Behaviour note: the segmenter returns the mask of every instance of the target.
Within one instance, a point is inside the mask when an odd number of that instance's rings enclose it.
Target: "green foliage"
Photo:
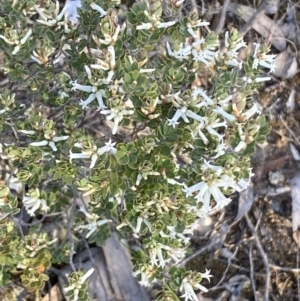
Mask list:
[[[244,61],[238,59],[238,51],[246,45],[233,28],[225,34],[225,48],[220,52],[218,36],[213,32],[199,38],[195,31],[207,24],[194,13],[184,16],[179,15],[180,2],[170,1],[163,10],[161,1],[156,0],[135,2],[129,11],[121,14],[118,10],[119,1],[84,0],[76,15],[71,15],[56,2],[45,0],[42,7],[31,1],[24,0],[14,1],[4,0],[0,7],[0,50],[4,53],[3,69],[14,90],[4,89],[0,91],[0,157],[5,161],[4,176],[0,183],[0,286],[20,278],[27,291],[39,295],[49,277],[47,269],[51,266],[68,264],[73,253],[81,248],[81,235],[85,236],[89,244],[103,245],[108,237],[115,233],[124,238],[135,237],[143,248],[131,252],[134,274],[142,285],[147,286],[158,279],[163,286],[157,300],[193,299],[194,290],[207,291],[200,283],[203,278],[211,278],[210,272],[195,273],[176,266],[186,255],[197,217],[205,217],[214,206],[222,208],[230,202],[229,194],[246,189],[251,177],[250,158],[257,144],[265,140],[269,128],[252,97],[262,81],[270,79],[261,75],[261,68],[274,69],[274,56],[266,54],[270,49],[264,45],[256,44],[254,53]],[[47,222],[69,209],[71,201],[71,216],[68,236],[53,240],[50,234],[42,231],[44,218]],[[68,276],[69,286],[65,288],[66,295],[75,300],[88,300],[86,279],[93,273],[93,269],[86,272],[74,272]],[[86,110],[96,108],[91,119],[97,118],[103,122],[104,133],[95,137],[85,132]],[[33,219],[26,236],[20,239],[20,234],[24,209]],[[204,72],[207,78],[206,91],[200,84],[199,78]],[[89,202],[76,206],[81,198],[88,198]],[[75,242],[71,247],[68,239],[72,234]],[[175,266],[167,273],[166,267],[171,263]],[[90,120],[90,128],[94,127],[94,120]],[[13,219],[20,227],[13,226]]]

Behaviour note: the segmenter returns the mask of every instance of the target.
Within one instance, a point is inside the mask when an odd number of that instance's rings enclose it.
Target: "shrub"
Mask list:
[[[274,56],[268,54],[269,48],[265,45],[256,44],[254,53],[243,62],[238,56],[239,50],[247,46],[234,28],[224,34],[224,46],[220,47],[219,37],[213,32],[205,33],[208,23],[200,20],[196,13],[181,17],[180,11],[184,1],[171,1],[163,12],[161,1],[152,0],[135,3],[128,12],[121,14],[119,1],[70,1],[61,9],[58,1],[44,0],[42,7],[37,1],[17,0],[3,0],[0,6],[0,46],[3,52],[3,71],[9,80],[8,88],[1,91],[0,102],[1,157],[6,163],[6,177],[0,183],[1,236],[0,257],[0,285],[5,286],[18,275],[27,291],[39,294],[48,278],[47,269],[54,264],[72,263],[72,255],[81,247],[79,234],[83,233],[89,242],[101,246],[113,231],[123,238],[134,237],[142,247],[132,252],[133,274],[141,284],[147,286],[159,280],[163,288],[157,299],[162,300],[196,300],[195,290],[208,291],[200,283],[203,278],[210,279],[210,270],[199,274],[179,266],[186,253],[198,217],[204,217],[214,208],[222,208],[228,204],[232,193],[246,188],[251,178],[250,157],[257,143],[264,141],[269,128],[252,98],[261,82],[271,79],[261,75],[261,68],[275,69]],[[40,231],[43,221],[69,209],[71,214],[66,239],[54,241],[46,234]],[[87,111],[94,108],[104,121],[109,133],[97,140],[86,132],[80,124]],[[75,271],[69,275],[69,285],[65,291],[76,300],[87,300],[85,280],[94,272]],[[90,203],[76,204],[77,194],[90,197]],[[25,211],[33,219],[27,225],[23,218]],[[28,227],[26,236],[21,228]],[[207,80],[201,85],[201,76]]]

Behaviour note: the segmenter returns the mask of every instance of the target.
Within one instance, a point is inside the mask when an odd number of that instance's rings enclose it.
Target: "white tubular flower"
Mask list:
[[[154,69],[140,69],[140,73],[148,73],[153,72],[156,70]]]
[[[91,93],[87,99],[85,100],[80,100],[79,104],[81,105],[82,109],[86,109],[90,108],[88,106],[93,100],[97,99],[98,103],[98,110],[102,110],[107,108],[106,107],[103,101],[103,95],[105,98],[105,91],[102,89],[100,89],[96,86],[91,86],[81,85],[76,82],[78,81],[74,81],[70,84],[74,87],[70,90],[75,91],[79,90],[84,92]],[[102,81],[103,84],[109,84],[115,72],[111,71],[108,74],[107,79],[103,80]],[[90,69],[88,66],[84,66],[89,79],[91,79],[92,74]]]
[[[186,193],[186,197],[192,196],[194,192],[199,191],[204,195],[205,193],[209,188],[208,184],[206,182],[202,181],[190,187],[185,186],[183,189],[183,192]]]
[[[48,209],[49,211],[49,207],[47,205],[46,200],[42,199],[40,199],[40,193],[38,189],[37,188],[34,192],[27,194],[26,195],[23,199],[23,204],[25,207],[29,215],[33,216],[35,215],[34,213],[37,209],[41,209],[43,211],[47,212]]]
[[[107,118],[107,120],[114,120],[114,124],[113,128],[112,133],[114,136],[117,132],[119,123],[123,120],[124,116],[134,114],[134,110],[127,110],[120,106],[118,107],[112,108],[109,110],[103,110],[99,113],[106,115],[108,115]]]
[[[189,59],[191,52],[192,48],[189,44],[185,43],[184,48],[182,44],[180,49],[176,51],[172,51],[170,46],[168,42],[166,44],[168,54],[171,56],[172,56],[181,61],[185,59]]]
[[[94,268],[90,268],[82,277],[80,277],[79,281],[72,283],[67,287],[63,288],[63,289],[65,292],[74,291],[74,299],[71,300],[74,301],[78,301],[79,293],[80,290],[82,286],[90,276],[91,276],[95,269]]]
[[[166,261],[163,257],[162,249],[163,250],[170,251],[171,249],[171,248],[165,245],[159,243],[157,246],[149,250],[149,252],[151,263],[154,266],[160,267],[164,268],[165,266]]]
[[[0,38],[4,40],[7,44],[14,45],[16,45],[12,53],[12,55],[14,55],[18,53],[21,48],[21,46],[25,44],[28,39],[29,39],[32,34],[32,29],[29,29],[23,38],[19,40],[11,40],[6,38],[5,36],[1,35],[0,34]]]
[[[234,152],[239,152],[246,149],[247,147],[247,143],[245,141],[241,140],[237,146],[235,147]]]
[[[59,12],[60,8],[59,1],[56,1],[56,6],[55,11],[48,15],[45,13],[44,8],[40,7],[36,5],[35,8],[42,20],[38,19],[37,22],[44,25],[51,27],[55,27],[56,26],[60,28],[60,27],[65,26],[65,31],[67,34],[70,30],[67,26],[66,22],[62,21],[62,18],[65,17],[65,21],[70,21],[72,25],[76,25],[78,22],[78,17],[79,17],[77,9],[81,7],[81,0],[67,0],[64,7],[60,13]]]
[[[44,146],[49,145],[53,151],[57,151],[57,148],[55,144],[57,142],[66,140],[70,137],[68,136],[63,136],[59,137],[54,137],[50,140],[45,140],[38,142],[33,142],[28,145],[37,146]]]
[[[150,30],[153,26],[153,24],[151,23],[143,23],[140,25],[136,26],[136,30]]]
[[[188,123],[190,122],[187,117],[189,117],[197,121],[202,123],[203,121],[203,117],[198,115],[190,110],[187,109],[187,107],[182,107],[177,109],[172,119],[168,119],[168,125],[173,127],[174,128],[180,123],[178,122],[179,118],[181,118],[185,121],[184,122]]]
[[[254,58],[253,64],[252,67],[253,69],[257,69],[258,65],[270,69],[269,73],[270,72],[275,72],[276,65],[275,64],[274,57],[275,59],[276,55],[268,55],[263,53],[259,53],[260,43],[254,43],[254,45],[256,45],[253,56]]]
[[[203,106],[210,105],[210,106],[214,104],[214,100],[209,97],[205,92],[206,91],[202,91],[204,90],[200,88],[195,87],[197,88],[194,88],[194,90],[192,94],[192,97],[197,98],[199,96],[201,96],[204,100],[206,102],[198,104],[197,103],[196,107],[199,108]]]
[[[121,29],[120,25],[117,25],[117,26],[113,35],[111,36],[107,34],[106,36],[105,34],[105,40],[101,39],[98,39],[101,44],[107,45],[111,45],[113,46],[117,40],[119,33]],[[94,49],[96,50],[91,51],[98,56],[102,55],[101,54],[98,49]],[[93,38],[96,42],[97,38],[93,36]]]
[[[29,29],[25,36],[20,40],[20,44],[22,45],[26,43],[26,42],[32,34],[32,29]]]
[[[86,234],[86,238],[89,238],[98,228],[107,223],[111,221],[106,219],[100,220],[99,221],[99,216],[96,214],[92,214],[88,213],[84,207],[82,205],[79,210],[80,211],[84,213],[87,219],[88,223],[87,225],[81,225],[77,228],[78,230],[82,229],[86,229],[90,231]]]
[[[81,7],[81,0],[67,0],[65,6],[64,11],[65,9],[65,18],[73,24],[76,24],[78,21],[79,16],[78,13],[77,9]]]
[[[73,153],[70,149],[70,156],[69,154],[70,161],[71,163],[73,159],[89,159],[91,156],[87,154],[83,153]]]
[[[199,127],[198,133],[200,138],[201,138],[203,142],[206,146],[209,145],[210,142],[201,130]]]
[[[175,264],[178,264],[180,261],[184,259],[186,254],[186,250],[185,249],[181,249],[177,248],[179,249],[171,249],[168,251],[168,255],[174,260]]]
[[[243,37],[242,37],[238,39],[233,43],[229,43],[229,34],[228,30],[225,34],[225,47],[230,49],[225,53],[230,57],[236,57],[238,53],[237,52],[240,48],[245,47],[247,47],[247,44],[243,41]]]
[[[109,46],[107,49],[110,54],[110,65],[111,69],[114,69],[116,64],[115,57],[115,51],[114,46]],[[111,74],[113,75],[108,75],[111,77],[109,81],[108,80],[107,78],[107,84],[110,83],[112,76],[113,78],[114,73]]]
[[[167,180],[168,184],[175,185],[185,186],[184,185],[184,184],[179,182],[174,179],[172,179],[168,178]]]
[[[258,114],[262,113],[261,112],[256,104],[254,103],[252,107],[240,116],[241,120],[245,121],[246,120],[250,119],[253,115]]]
[[[96,147],[95,149],[91,149],[84,151],[81,153],[73,153],[70,149],[70,153],[69,158],[70,162],[74,159],[91,159],[90,169],[94,168],[95,165],[99,157],[105,153],[109,153],[113,155],[115,155],[117,151],[115,147],[116,143],[117,142],[112,143],[110,138],[110,140],[104,144],[106,145],[102,147],[100,147],[96,152]],[[82,148],[82,144],[78,143],[77,142],[74,146],[81,148]]]
[[[176,24],[177,23],[176,19],[175,21],[163,22],[157,22],[156,27],[157,28],[167,28]]]
[[[230,114],[225,111],[219,106],[217,106],[215,110],[214,108],[214,112],[218,113],[219,114],[229,121],[230,122],[234,122],[236,121],[236,117],[235,116]]]
[[[157,281],[157,279],[154,279],[150,282],[149,278],[150,279],[151,278],[152,270],[153,269],[152,266],[149,266],[147,269],[142,272],[139,270],[136,271],[131,274],[133,275],[131,276],[136,277],[140,275],[141,279],[139,282],[140,285],[145,287],[149,287],[151,284]]]
[[[120,189],[118,193],[111,197],[109,197],[109,202],[117,202],[118,205],[122,205],[123,206],[123,210],[127,210],[126,203],[126,201],[124,195],[125,194],[123,190]]]
[[[195,197],[198,203],[202,203],[201,212],[208,212],[211,210],[210,201],[212,196],[216,203],[217,203],[217,207],[221,207],[222,208],[226,206],[226,205],[230,203],[231,199],[224,196],[224,195],[220,189],[222,187],[226,188],[230,187],[234,190],[240,191],[240,188],[234,180],[228,176],[223,174],[220,177],[208,182],[202,181],[190,187],[184,186],[183,191],[187,197],[191,196],[198,191],[198,193]]]
[[[145,287],[149,287],[151,284],[149,280],[149,279],[146,274],[142,273],[141,274],[141,281],[139,281],[139,283],[140,285]]]
[[[90,5],[90,7],[94,10],[98,11],[100,13],[100,17],[102,17],[106,16],[107,12],[105,11],[98,5],[94,2],[93,1]]]
[[[103,70],[106,71],[110,69],[108,64],[103,62],[103,61],[100,60],[100,63],[102,64],[92,64],[89,66],[93,69],[99,70]]]
[[[179,292],[184,292],[183,295],[180,296],[180,298],[185,298],[185,301],[191,300],[192,301],[199,301],[199,300],[195,292],[194,291],[193,287],[188,281],[190,280],[186,277],[185,277],[182,282],[179,290],[181,291]],[[198,288],[205,292],[209,292],[208,291],[206,288],[199,284],[201,286]]]
[[[113,142],[112,144],[111,139],[106,143],[105,142],[105,146],[102,147],[97,150],[97,152],[100,156],[101,155],[107,152],[111,154],[115,155],[117,151],[115,147],[114,147],[116,144],[116,142]]]
[[[110,70],[112,71],[109,71],[106,79],[104,80],[103,81],[104,84],[109,85],[114,75],[114,71]]]
[[[137,224],[135,229],[133,229],[135,234],[139,234],[141,227],[142,223],[146,223],[145,224],[148,228],[151,233],[152,229],[151,231],[152,227],[151,223],[148,220],[147,218],[139,217],[137,219]]]
[[[224,135],[219,134],[216,130],[213,130],[215,129],[211,127],[213,126],[208,125],[206,128],[209,133],[214,136],[218,137],[219,142],[222,142],[223,140]]]
[[[213,61],[216,56],[217,56],[218,52],[209,50],[208,49],[204,50],[196,51],[198,50],[194,49],[192,50],[193,60],[197,62],[201,62],[205,64],[207,66]]]
[[[256,78],[255,81],[256,82],[258,83],[271,80],[273,78],[269,77],[259,77],[261,78]]]
[[[197,35],[196,34],[192,28],[191,24],[189,22],[187,25],[187,30],[191,36],[195,39],[197,39]]]
[[[19,132],[20,132],[27,135],[32,135],[36,134],[36,131],[32,130],[19,130]]]
[[[207,279],[210,283],[210,278],[214,276],[210,274],[210,270],[204,269],[206,270],[205,273],[200,273],[202,279]]]
[[[1,35],[0,34],[0,38],[4,40],[7,44],[11,45],[15,45],[15,41],[12,41],[6,38],[5,36]]]
[[[192,43],[192,45],[195,49],[196,48],[201,45],[205,42],[205,38],[202,37],[202,38]]]
[[[241,70],[243,66],[243,62],[242,60],[238,61],[237,59],[231,59],[229,60],[228,60],[225,62],[227,66],[239,67],[237,68],[240,70]]]
[[[202,166],[201,167],[201,168],[203,171],[212,170],[218,175],[219,175],[223,172],[223,168],[222,166],[218,166],[210,164],[210,161],[208,161],[204,159],[204,162]]]
[[[160,174],[159,172],[151,171],[145,171],[141,170],[137,177],[135,185],[138,186],[139,186],[142,179],[146,180],[149,178],[147,177],[151,175],[155,176],[159,176]]]
[[[114,44],[117,40],[118,36],[121,29],[120,25],[117,25],[117,26],[113,35],[111,38],[111,42],[109,43]]]
[[[190,24],[189,23],[190,27],[194,28],[192,27],[207,26],[211,23],[209,22],[207,22],[199,20],[198,21],[197,23],[192,25]]]
[[[72,86],[71,90],[73,91],[77,91],[78,90],[83,91],[88,93],[93,92],[98,88],[96,87],[90,86],[78,84],[77,81],[73,81],[72,83],[71,81]]]

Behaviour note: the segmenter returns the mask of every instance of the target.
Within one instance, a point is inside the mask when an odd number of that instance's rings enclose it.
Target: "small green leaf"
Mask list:
[[[123,150],[118,150],[116,154],[116,158],[119,159],[120,159],[127,155],[127,151]]]
[[[127,155],[125,157],[124,155],[121,159],[120,157],[118,161],[121,165],[125,165],[128,164],[129,160],[129,156]]]

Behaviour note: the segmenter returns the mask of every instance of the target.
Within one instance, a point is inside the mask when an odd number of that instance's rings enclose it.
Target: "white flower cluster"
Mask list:
[[[185,184],[183,190],[185,192],[187,197],[191,196],[195,197],[197,203],[202,203],[202,207],[198,211],[197,207],[189,206],[188,210],[193,211],[200,217],[206,216],[209,211],[211,211],[211,196],[217,203],[217,207],[223,208],[230,203],[231,199],[226,197],[223,193],[220,188],[224,188],[226,189],[230,188],[234,191],[240,192],[246,188],[250,182],[250,178],[246,180],[240,180],[237,182],[230,176],[226,172],[222,166],[218,166],[212,165],[208,161],[204,160],[204,164],[202,166],[202,170],[205,172],[210,172],[210,176],[208,181],[202,181],[189,187],[188,188]],[[193,193],[198,192],[196,195]],[[251,171],[250,176],[252,176]]]
[[[23,200],[23,204],[25,207],[29,215],[34,216],[36,210],[40,209],[43,211],[47,212],[49,209],[49,207],[47,205],[46,200],[40,198],[40,193],[39,189],[34,189],[36,190],[33,190],[24,196]]]
[[[89,230],[87,234],[86,233],[86,238],[88,238],[100,227],[105,224],[110,222],[111,221],[106,219],[100,220],[98,215],[88,213],[85,207],[81,206],[79,210],[80,211],[84,213],[87,219],[88,224],[84,225],[81,225],[77,228],[78,230],[85,229]]]
[[[117,149],[114,147],[116,143],[111,141],[111,138],[109,141],[104,144],[106,145],[97,149],[95,145],[93,148],[84,150],[80,153],[73,153],[70,149],[70,157],[69,155],[70,162],[74,159],[91,159],[90,169],[94,168],[95,165],[99,157],[105,153],[109,153],[115,156]],[[74,144],[74,148],[75,147],[83,149],[83,144],[79,142],[78,142]]]
[[[56,1],[56,8],[54,13],[54,17],[53,15],[48,15],[43,7],[36,5],[36,10],[41,18],[37,20],[37,22],[50,27],[56,27],[61,28],[59,27],[64,26],[66,34],[67,33],[71,31],[69,30],[67,22],[69,21],[72,25],[76,25],[78,22],[79,15],[78,14],[78,10],[81,6],[81,0],[67,0],[64,7],[61,12],[59,12],[60,8],[59,1]],[[62,21],[62,20],[64,16],[64,21]]]
[[[177,152],[185,148],[196,149],[195,143],[200,140],[206,151],[214,148],[208,158],[200,162],[201,179],[190,185],[178,177],[168,179],[163,168],[156,170],[154,160],[144,161],[134,168],[134,178],[129,189],[136,193],[138,201],[129,206],[133,219],[125,218],[116,226],[117,231],[126,226],[131,228],[134,236],[139,237],[145,230],[153,233],[156,226],[152,217],[162,216],[170,211],[180,208],[196,217],[206,216],[213,208],[222,208],[230,202],[229,195],[234,191],[243,191],[250,182],[251,170],[248,170],[249,178],[240,180],[235,174],[242,174],[239,169],[236,173],[219,165],[214,165],[214,161],[227,152],[228,146],[225,130],[234,128],[238,137],[233,152],[238,153],[246,149],[259,129],[258,125],[250,124],[249,120],[260,112],[256,104],[246,105],[239,109],[233,100],[235,96],[229,89],[218,96],[211,95],[195,82],[185,91],[172,89],[172,84],[167,95],[155,95],[150,101],[142,99],[146,104],[144,108],[135,108],[125,92],[130,74],[118,76],[121,72],[117,68],[119,63],[116,59],[116,43],[125,32],[125,25],[114,24],[110,30],[103,30],[101,39],[92,34],[91,36],[98,48],[89,50],[95,60],[94,64],[85,65],[86,80],[81,83],[75,77],[70,83],[72,92],[80,91],[85,95],[84,99],[80,99],[79,104],[84,111],[94,102],[97,102],[97,110],[109,120],[113,122],[112,135],[116,135],[121,122],[138,114],[138,109],[148,117],[153,112],[152,118],[160,118],[160,110],[154,112],[156,107],[168,103],[168,118],[166,128],[174,132],[184,124],[190,124],[189,130],[193,141],[185,142],[184,146],[172,145],[171,156],[176,157]],[[218,40],[211,37],[198,37],[195,28],[210,25],[200,20],[186,24],[186,30],[190,36],[181,44],[166,42],[164,55],[180,61],[192,61],[210,67],[219,59],[226,63],[224,68],[233,67],[240,71],[245,63],[237,57],[239,50],[247,45],[241,37],[232,42],[228,32],[225,35],[225,50],[221,53]],[[164,225],[163,230],[159,230],[156,238],[150,237],[148,246],[144,248],[149,257],[149,263],[138,266],[133,276],[140,276],[142,285],[148,285],[155,280],[155,271],[164,269],[170,260],[177,264],[185,257],[186,250],[195,226],[193,223],[178,233],[174,225]],[[55,9],[51,14],[46,8],[36,5],[35,8],[39,15],[38,23],[50,27],[54,30],[64,29],[63,39],[79,25],[78,9],[82,6],[80,0],[68,0],[60,12],[59,2],[55,1]],[[92,143],[87,143],[77,140],[72,146],[79,149],[77,153],[69,150],[69,161],[80,159],[90,159],[90,169],[94,168],[98,160],[107,153],[113,156],[117,154],[116,142],[109,139],[104,146],[98,147]],[[166,196],[154,191],[152,195],[145,200],[140,201],[144,182],[151,177],[156,180],[162,177],[168,184],[180,186],[176,193],[178,198],[188,202],[178,205],[170,196]],[[161,22],[158,17],[145,11],[146,21],[134,28],[140,35],[177,25],[179,20]],[[78,226],[76,230],[85,230],[87,239],[102,226],[111,221],[107,219],[100,219],[99,215],[89,213],[85,207],[80,207],[80,211],[86,216],[86,223]],[[14,47],[12,54],[17,54],[32,37],[33,31],[29,30],[12,31],[11,36],[0,35],[1,39]],[[198,283],[195,275],[186,275],[180,286],[181,298],[194,301],[198,300],[194,290],[199,289],[206,292],[206,288]],[[23,198],[23,205],[31,216],[38,209],[45,211],[49,209],[45,200],[40,197],[40,191],[36,189]],[[256,69],[260,66],[269,69],[271,73],[275,70],[274,55],[268,55],[263,52],[259,44],[255,44],[252,69]],[[46,146],[57,152],[57,142],[69,140],[69,135],[57,137],[55,130],[50,134],[45,134],[41,140],[30,143],[31,146]],[[83,283],[93,272],[92,268],[75,284],[71,284],[64,291],[74,291],[74,300],[78,300],[78,294]],[[116,202],[126,210],[125,196],[126,192],[124,186],[114,195],[108,195],[108,202]],[[240,86],[270,80],[270,77],[249,78],[246,76],[239,78]],[[47,62],[51,49],[46,49],[45,59],[41,59],[38,51],[33,51],[30,59],[41,65]],[[136,80],[141,73],[153,73],[156,69],[142,69],[148,59],[137,63]],[[97,184],[90,184],[77,189],[85,191],[86,196],[98,190]],[[107,12],[95,3],[91,3],[90,8],[100,14],[101,18],[107,16]],[[144,152],[150,156],[159,139],[155,140]],[[23,134],[34,135],[40,132],[35,127],[34,130],[20,130]],[[210,280],[210,270],[197,276]],[[130,65],[136,64],[133,57],[128,55]],[[174,4],[181,5],[184,0],[179,0]],[[211,146],[212,138],[217,146]],[[4,114],[7,110],[3,109],[0,114]],[[135,79],[132,86],[138,84]],[[170,241],[169,246],[164,241]]]
[[[83,285],[86,281],[93,273],[95,269],[93,268],[92,268],[88,270],[84,275],[80,277],[78,281],[70,283],[69,286],[65,287],[64,290],[66,293],[73,290],[74,296],[72,300],[73,301],[78,301],[79,299],[79,295],[80,289],[81,289]]]
[[[207,288],[206,288],[199,283],[195,283],[195,282],[191,276],[192,275],[187,275],[183,280],[180,287],[180,292],[184,292],[183,295],[179,296],[182,298],[185,298],[185,301],[191,300],[192,301],[197,301],[199,300],[197,296],[194,291],[194,290],[198,289],[204,292],[208,292]],[[210,270],[207,270],[207,268],[205,273],[199,273],[202,279],[207,279],[209,282],[212,275],[210,275]]]

